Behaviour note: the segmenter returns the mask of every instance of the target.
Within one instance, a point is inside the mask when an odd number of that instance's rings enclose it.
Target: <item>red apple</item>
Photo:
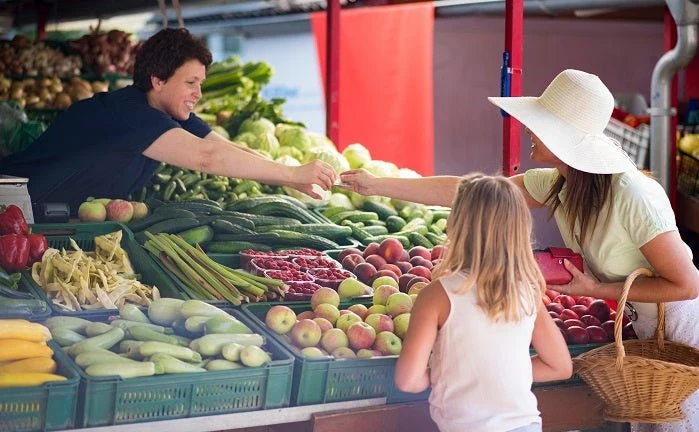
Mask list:
[[[407,251],[403,250],[398,260],[398,261],[403,262],[408,262],[410,258],[410,257]]]
[[[548,311],[548,313],[552,319],[560,319],[560,315],[553,311]]]
[[[577,300],[577,304],[582,305],[588,307],[595,299],[594,297],[586,296],[582,296]]]
[[[408,292],[409,288],[408,287],[408,283],[417,276],[410,274],[404,274],[399,277],[399,288],[401,292]]]
[[[617,312],[613,310],[610,311],[609,320],[614,321],[616,318]]]
[[[551,303],[546,306],[546,307],[548,311],[552,311],[558,314],[559,315],[562,313],[565,308],[559,303]]]
[[[379,243],[373,242],[368,245],[367,246],[362,255],[365,259],[369,256],[371,255],[378,254]]]
[[[560,293],[556,291],[551,289],[547,289],[546,291],[546,295],[552,300],[555,300],[560,294]]]
[[[362,253],[359,249],[353,248],[346,248],[341,251],[338,255],[338,261],[342,262],[345,257],[352,254],[356,254],[361,255]]]
[[[400,241],[394,238],[386,238],[380,243],[379,248],[379,254],[389,263],[393,263],[399,261],[400,258],[404,249]]]
[[[551,301],[548,296],[544,295],[541,296],[543,297],[541,297],[544,304],[545,305],[547,305],[551,303]]]
[[[444,249],[444,246],[442,245],[435,245],[431,252],[431,259],[432,261],[443,258]]]
[[[582,321],[585,325],[586,326],[601,326],[601,323],[597,317],[588,314],[586,315],[581,316],[580,321]]]
[[[610,313],[610,308],[606,301],[599,299],[593,301],[590,305],[588,309],[590,314],[596,316],[601,322],[608,321]]]
[[[568,295],[560,295],[553,300],[556,302],[561,304],[565,307],[563,308],[569,309],[576,304],[576,303],[572,297]]]
[[[588,334],[590,343],[605,343],[609,340],[605,330],[598,326],[587,326],[586,330]]]
[[[584,328],[586,327],[584,323],[581,321],[577,319],[568,319],[564,321],[564,324],[567,329],[568,328],[574,326],[576,326]]]
[[[564,322],[559,318],[553,318],[554,323],[560,328],[562,329],[566,329]]]
[[[569,308],[573,311],[576,312],[577,315],[581,317],[588,314],[588,309],[585,305],[576,304]]]
[[[576,313],[569,309],[564,309],[560,316],[562,320],[575,319],[579,319],[579,317]]]
[[[589,342],[589,336],[587,332],[584,328],[576,326],[571,326],[566,329],[566,334],[567,332],[569,342],[572,344],[585,344]]]
[[[422,246],[415,246],[409,250],[409,256],[412,258],[418,256],[422,257],[427,260],[431,261],[432,257],[431,256],[431,252],[426,248]]]
[[[349,254],[344,257],[341,262],[343,267],[344,268],[349,271],[354,271],[355,267],[359,264],[364,263],[365,261],[361,254]]]
[[[609,321],[602,323],[600,327],[604,329],[607,334],[608,340],[613,342],[614,338],[614,321],[609,320]]]
[[[634,330],[631,322],[630,322],[624,326],[622,330],[622,339],[637,339],[637,336],[635,330]]]

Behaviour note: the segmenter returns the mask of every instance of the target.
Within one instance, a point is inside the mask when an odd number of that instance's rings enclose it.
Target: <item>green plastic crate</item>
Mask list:
[[[21,278],[18,284],[18,291],[31,294],[38,300],[42,300],[44,305],[42,310],[33,311],[29,311],[25,309],[20,310],[16,308],[4,307],[0,306],[0,319],[25,319],[31,321],[43,321],[51,316],[52,311],[45,299],[39,298],[31,288],[29,282],[25,278]]]
[[[291,380],[294,360],[278,341],[266,336],[266,349],[272,353],[273,361],[262,367],[200,373],[159,375],[150,377],[123,379],[116,377],[89,377],[79,367],[75,366],[81,378],[78,417],[78,427],[92,427],[144,422],[280,408],[290,406]],[[227,307],[226,311],[250,327],[253,332],[265,335],[263,328],[239,311]]]
[[[26,432],[58,430],[72,428],[75,424],[78,395],[79,378],[71,360],[66,356],[58,345],[51,341],[47,344],[54,350],[54,359],[57,364],[57,373],[66,377],[66,381],[47,383],[41,386],[0,389],[0,432]]]
[[[94,237],[114,232],[120,230],[124,233],[121,244],[127,253],[135,270],[140,276],[141,282],[150,285],[156,285],[162,297],[185,298],[170,278],[155,262],[149,255],[134,239],[133,234],[125,225],[114,222],[101,222],[99,223],[49,224],[39,224],[31,225],[32,232],[45,235],[50,247],[59,249],[64,248],[68,250],[72,249],[70,245],[71,238],[77,243],[80,248],[86,251],[94,251]],[[31,270],[25,270],[22,276],[32,292],[37,298],[47,301],[54,315],[60,315],[75,316],[85,318],[113,315],[119,312],[115,309],[109,309],[82,311],[68,311],[53,303],[31,277]]]
[[[335,359],[331,358],[313,359],[307,359],[302,356],[277,334],[265,328],[266,334],[281,343],[295,358],[294,367],[292,397],[292,405],[301,405],[320,404],[369,398],[386,397],[395,392],[393,379],[397,356],[390,356],[367,359]],[[269,303],[245,304],[242,309],[250,316],[263,323],[266,313],[275,304]],[[306,302],[289,302],[284,304],[297,313],[310,309],[310,304]],[[343,302],[340,308],[345,308],[354,303]],[[362,299],[360,303],[369,304],[371,299]]]

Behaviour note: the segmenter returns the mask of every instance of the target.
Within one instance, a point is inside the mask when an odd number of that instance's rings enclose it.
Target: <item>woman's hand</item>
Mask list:
[[[352,170],[341,173],[340,176],[342,183],[339,187],[353,191],[362,195],[377,195],[376,191],[374,188],[374,181],[377,177],[363,169],[355,169],[357,170]]]
[[[564,266],[573,276],[572,280],[567,285],[551,285],[547,288],[569,295],[584,296],[592,296],[599,297],[599,292],[596,280],[580,271],[577,267],[568,260],[564,258]]]
[[[312,191],[313,184],[318,184],[323,190],[329,190],[335,182],[336,175],[331,165],[319,160],[316,160],[297,167],[293,167],[292,178],[291,182],[287,183],[286,185],[294,188],[314,198],[321,198],[318,194]]]

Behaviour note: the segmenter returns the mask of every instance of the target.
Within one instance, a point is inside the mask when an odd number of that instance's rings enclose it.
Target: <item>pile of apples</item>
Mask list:
[[[354,248],[345,249],[339,254],[338,259],[344,268],[354,274],[358,280],[367,285],[372,285],[374,281],[380,277],[390,277],[396,281],[401,292],[407,293],[412,285],[418,282],[429,282],[432,278],[431,272],[434,266],[438,264],[444,249],[442,245],[435,246],[431,251],[421,246],[416,246],[406,251],[398,240],[389,237],[380,243],[370,243],[363,252]]]
[[[304,358],[316,358],[331,357],[338,359],[366,358],[399,355],[402,349],[402,340],[408,329],[412,307],[419,291],[426,283],[416,286],[413,294],[407,294],[399,291],[398,284],[393,278],[385,277],[377,280],[380,284],[374,290],[371,307],[358,303],[340,311],[340,296],[337,291],[325,287],[317,290],[311,297],[311,309],[297,314],[290,308],[283,305],[277,305],[270,308],[265,317],[265,324],[271,330],[279,334]],[[359,281],[347,279],[345,282],[363,285]]]
[[[564,338],[568,344],[606,343],[614,341],[614,322],[617,312],[611,308],[606,301],[587,296],[571,296],[560,293],[554,290],[548,289],[542,298],[550,315],[559,328]],[[622,337],[624,339],[636,338],[631,322],[624,314]]]

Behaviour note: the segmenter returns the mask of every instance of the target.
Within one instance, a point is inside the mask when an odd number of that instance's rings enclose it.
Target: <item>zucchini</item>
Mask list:
[[[141,360],[143,358],[140,354],[138,347],[145,342],[141,341],[128,340],[124,340],[120,342],[118,349],[120,353],[125,354],[128,358]]]
[[[197,337],[203,336],[205,328],[205,323],[209,320],[213,318],[209,316],[191,316],[184,321],[184,326],[185,330],[188,334],[197,335]]]
[[[144,323],[150,324],[150,321],[143,311],[137,306],[131,303],[125,303],[120,310],[120,317],[125,320]]]
[[[386,226],[389,232],[399,232],[405,227],[406,223],[404,219],[399,216],[389,216],[386,220]]]
[[[365,240],[360,240],[362,244],[366,246],[373,242],[380,243],[384,240],[388,238],[394,238],[398,240],[402,244],[404,248],[409,249],[411,244],[408,238],[401,235],[389,234],[387,235],[371,236],[364,239]]]
[[[180,309],[185,300],[170,298],[159,298],[159,299],[152,301],[148,309],[148,317],[153,323],[165,326],[168,326],[179,319],[183,318]]]
[[[206,321],[204,326],[206,334],[219,334],[223,333],[238,334],[251,334],[252,330],[244,324],[232,316],[227,314],[224,316],[219,316],[213,317]]]
[[[125,362],[113,362],[109,362],[94,364],[88,367],[85,371],[87,375],[100,377],[117,375],[123,379],[138,377],[151,376],[155,374],[163,374],[162,366],[155,367],[157,366],[152,362],[139,362],[133,361],[129,363]]]
[[[169,327],[161,326],[156,324],[139,322],[140,321],[131,321],[123,319],[117,319],[110,322],[111,326],[118,327],[126,331],[130,328],[134,326],[142,326],[148,328],[153,331],[163,334],[171,334],[174,332]]]
[[[84,352],[76,356],[74,360],[77,365],[84,369],[94,364],[98,364],[108,362],[118,362],[116,363],[134,362],[135,360],[125,357],[123,357],[111,351],[103,349],[97,349]]]
[[[232,234],[250,234],[254,233],[255,225],[247,219],[231,217],[227,217],[227,219],[220,218],[212,221],[210,225],[213,229],[215,234],[221,233]]]
[[[301,225],[271,225],[259,227],[257,228],[257,232],[262,233],[279,230],[299,232],[308,234],[317,235],[329,239],[343,239],[352,235],[352,230],[350,227],[333,224],[305,224]]]
[[[85,328],[92,322],[81,318],[66,316],[55,316],[47,319],[43,324],[52,331],[58,328],[65,328],[73,331],[78,333],[85,334]]]
[[[56,327],[51,330],[51,333],[54,340],[62,347],[70,346],[76,343],[86,339],[84,336],[68,328],[64,327]]]
[[[222,355],[226,360],[230,361],[235,362],[240,360],[240,353],[244,346],[233,342],[228,344],[224,345],[222,349]]]
[[[214,231],[211,226],[206,225],[188,229],[177,234],[180,237],[186,242],[191,245],[206,243],[212,239],[214,235]]]
[[[258,334],[210,334],[194,340],[190,346],[193,349],[203,355],[210,356],[216,356],[220,354],[224,345],[234,342],[244,346],[252,345],[261,346],[264,344],[264,337]]]
[[[100,335],[105,333],[114,328],[108,324],[100,322],[93,322],[85,328],[85,332],[88,337],[92,337]]]
[[[193,299],[191,300],[187,300],[183,303],[180,311],[182,315],[186,318],[194,316],[207,316],[211,317],[220,316],[228,316],[228,313],[217,307],[205,302],[198,300]]]
[[[148,328],[142,325],[136,325],[128,328],[128,332],[129,336],[133,339],[146,342],[151,341],[155,341],[173,345],[180,345],[180,340],[177,336],[163,334]]]
[[[163,353],[157,353],[149,357],[149,360],[162,368],[164,373],[168,374],[183,373],[191,373],[206,372],[206,369],[185,362],[170,355]]]
[[[222,359],[214,359],[207,363],[205,367],[207,371],[214,371],[231,370],[244,368],[244,366],[238,363]]]
[[[226,241],[224,242],[210,242],[206,248],[207,252],[215,253],[234,254],[246,249],[252,249],[260,251],[270,251],[273,249],[269,246],[264,244],[255,243],[244,241]]]
[[[432,249],[434,246],[434,244],[428,240],[425,236],[417,232],[412,232],[408,233],[408,238],[414,246],[422,246],[428,249]]]
[[[371,199],[367,199],[364,203],[362,207],[364,211],[376,213],[381,220],[385,220],[391,216],[397,216],[398,212],[390,206],[380,203]]]
[[[194,351],[189,348],[156,341],[146,341],[138,347],[139,353],[144,357],[148,357],[159,353],[166,354],[179,359],[187,361],[197,362],[201,361],[201,357],[200,353]]]
[[[115,327],[105,333],[83,340],[71,346],[67,351],[70,355],[75,356],[83,352],[98,348],[108,349],[120,342],[124,339],[125,333],[123,329]]]

